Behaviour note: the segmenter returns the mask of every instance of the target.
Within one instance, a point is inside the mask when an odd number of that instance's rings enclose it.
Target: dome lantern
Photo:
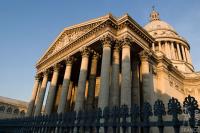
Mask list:
[[[150,21],[160,20],[159,13],[156,11],[154,6],[152,7],[153,9],[150,15]]]

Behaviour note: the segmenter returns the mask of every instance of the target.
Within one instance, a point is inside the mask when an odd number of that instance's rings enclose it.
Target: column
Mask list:
[[[110,77],[109,79],[110,75],[110,70],[111,54],[111,38],[108,36],[106,36],[106,38],[105,36],[103,40],[102,38],[103,52],[102,59],[101,70],[100,85],[100,89],[98,101],[98,107],[102,108],[102,109],[107,106],[108,106],[109,102],[109,89]]]
[[[110,97],[109,103],[110,101],[109,105],[112,106],[119,106],[119,101],[120,103],[119,97],[120,97],[119,93],[120,95],[119,90],[120,92],[119,87],[119,74],[120,62],[119,47],[119,42],[116,42],[114,48],[112,58],[112,73],[111,82],[110,95],[109,99]]]
[[[67,96],[67,100],[66,107],[65,107],[67,111],[70,111],[71,107],[71,103],[73,100],[72,93],[73,89],[74,85],[73,87],[73,83],[71,80],[70,83],[68,90]]]
[[[171,59],[171,53],[170,50],[171,52],[169,45],[169,43],[167,42],[165,42],[165,53],[167,58],[170,59]]]
[[[122,73],[121,90],[121,105],[125,104],[129,106],[127,107],[131,107],[131,66],[130,62],[131,58],[130,55],[131,47],[131,43],[130,39],[126,38],[125,38],[122,44]]]
[[[162,52],[161,41],[158,42],[159,51]]]
[[[182,44],[181,46],[183,58],[184,61],[188,61],[186,59],[184,47]]]
[[[142,76],[142,86],[143,98],[143,102],[147,102],[151,101],[151,94],[149,86],[150,86],[150,82],[149,84],[150,78],[149,64],[148,53],[144,51],[140,53],[141,66]]]
[[[31,99],[28,105],[28,109],[26,115],[27,116],[31,116],[32,115],[35,103],[36,96],[38,91],[39,91],[39,78],[37,74],[35,77],[34,85],[33,88],[32,95]]]
[[[132,88],[131,101],[132,103],[130,104],[134,105],[135,104],[140,105],[140,92],[139,77],[139,70],[140,72],[139,67],[139,61],[135,60],[137,59],[135,57],[132,62],[132,77],[133,75],[132,84]]]
[[[54,69],[53,71],[53,75],[52,77],[50,86],[47,98],[45,109],[45,113],[48,115],[50,115],[52,111],[54,101],[56,93],[56,87],[58,79],[59,74],[59,70],[60,66],[59,64],[56,64],[53,69]]]
[[[171,42],[171,55],[172,57],[170,58],[175,60],[175,53],[174,44],[175,43]]]
[[[192,61],[191,56],[189,50],[190,49],[185,48],[186,56],[187,54],[187,59],[190,64],[192,64]]]
[[[95,52],[92,57],[91,66],[89,79],[88,88],[88,95],[87,97],[88,109],[92,109],[93,108],[93,104],[95,99],[95,93],[96,81],[96,77],[97,67],[98,59],[99,55]]]
[[[62,85],[62,89],[61,96],[58,108],[57,113],[64,113],[66,105],[68,93],[70,83],[70,79],[71,75],[72,65],[73,60],[70,56],[70,58],[67,58],[65,61],[66,64],[64,77]]]
[[[179,60],[183,60],[182,59],[180,51],[180,47],[178,43],[177,44],[177,48],[178,56]]]
[[[89,57],[89,50],[86,48],[85,47],[82,51],[82,58],[80,72],[79,76],[78,87],[76,95],[75,106],[74,110],[76,111],[80,111],[79,110],[83,109],[84,105],[85,95],[86,82],[87,76],[88,67]]]
[[[39,95],[38,100],[36,104],[35,113],[34,111],[34,116],[36,116],[40,115],[42,109],[43,103],[44,98],[47,85],[48,79],[48,71],[45,71],[43,76],[42,85],[41,86]]]
[[[155,51],[155,45],[156,44],[152,43],[152,50]]]

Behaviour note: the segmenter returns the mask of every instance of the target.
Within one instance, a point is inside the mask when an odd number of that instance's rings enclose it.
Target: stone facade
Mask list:
[[[64,29],[36,64],[37,71],[31,99],[27,113],[27,116],[36,115],[40,115],[46,92],[48,94],[44,112],[46,114],[50,114],[54,112],[62,113],[71,110],[76,110],[109,106],[118,106],[126,103],[130,107],[134,104],[140,104],[146,101],[152,103],[158,98],[166,102],[171,97],[176,97],[182,102],[185,96],[189,94],[200,100],[200,73],[194,71],[190,54],[190,47],[187,41],[177,34],[175,30],[170,25],[165,22],[160,20],[158,12],[153,10],[150,16],[150,22],[143,28],[127,14],[119,18],[116,18],[110,14],[105,16],[82,23]],[[49,92],[47,92],[47,82],[50,82]]]
[[[4,97],[0,96],[0,119],[8,118],[21,117],[25,116],[26,110],[27,112],[27,107],[28,103],[26,102],[17,100]]]

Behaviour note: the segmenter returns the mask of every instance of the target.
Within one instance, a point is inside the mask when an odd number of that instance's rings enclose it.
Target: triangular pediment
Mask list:
[[[138,24],[127,14],[119,18],[113,17],[112,14],[108,14],[108,15],[82,23],[70,27],[64,28],[64,29],[58,36],[55,40],[50,46],[45,53],[36,64],[36,67],[39,68],[38,66],[45,63],[49,59],[58,53],[67,48],[70,48],[71,44],[75,43],[86,37],[91,33],[96,32],[99,30],[104,28],[105,30],[105,24],[106,26],[110,26],[114,29],[120,30],[120,29],[124,27],[128,27],[132,29],[131,30],[137,34],[138,38],[140,37],[141,38],[145,41],[148,41],[148,43],[152,43],[153,42],[153,38]]]
[[[64,29],[58,36],[55,40],[50,46],[42,57],[38,62],[39,63],[45,60],[53,55],[72,42],[79,38],[81,36],[92,30],[94,28],[105,21],[106,20],[106,16],[105,16],[103,17],[102,17],[95,19],[82,23],[69,27],[65,28]]]

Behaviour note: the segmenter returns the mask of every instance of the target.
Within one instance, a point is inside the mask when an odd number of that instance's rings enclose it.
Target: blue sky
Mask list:
[[[31,0],[1,0],[0,3],[0,95],[3,96],[28,101],[31,95],[35,72],[35,65],[37,61],[63,28],[75,24],[94,18],[102,16],[110,12],[115,16],[121,16],[126,13],[127,13],[141,25],[144,26],[148,21],[149,14],[152,9],[152,6],[155,5],[157,11],[159,11],[161,19],[164,20],[173,26],[179,34],[187,39],[191,46],[192,58],[196,71],[200,71],[200,59],[199,61],[200,53],[200,29],[199,25],[200,21],[200,0],[192,0],[192,2],[188,0]]]

